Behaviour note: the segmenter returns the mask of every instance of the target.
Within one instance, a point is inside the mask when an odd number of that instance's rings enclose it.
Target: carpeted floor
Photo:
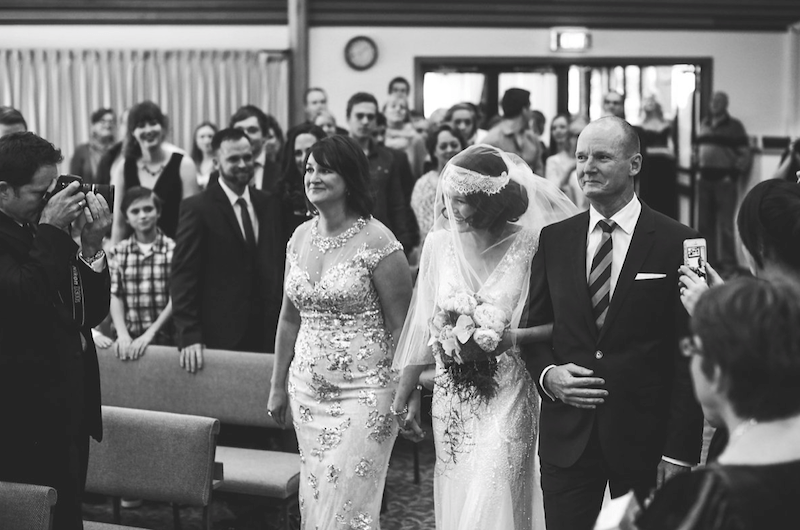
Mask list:
[[[435,456],[432,440],[428,439],[418,444],[421,476],[420,484],[414,484],[413,457],[413,444],[403,439],[398,439],[393,452],[387,477],[385,497],[386,510],[381,517],[381,530],[433,530],[435,526],[433,504],[433,472]],[[212,506],[213,530],[270,530],[277,527],[278,514],[276,510],[256,505],[237,497],[217,495]],[[173,530],[172,509],[168,504],[145,501],[142,507],[131,509],[122,509],[122,524],[152,530]],[[101,504],[83,504],[84,520],[107,522],[113,522],[111,500]],[[183,506],[180,511],[182,528],[186,530],[202,529],[202,509]]]

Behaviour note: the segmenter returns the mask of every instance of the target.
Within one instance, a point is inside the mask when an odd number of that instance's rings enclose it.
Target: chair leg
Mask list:
[[[172,503],[173,515],[173,522],[175,530],[181,530],[182,526],[181,524],[180,517],[179,505],[176,503]]]
[[[113,518],[114,524],[121,525],[121,497],[112,497],[112,506]]]
[[[419,448],[419,443],[413,443],[413,455],[414,477],[414,484],[420,484],[421,479],[420,476]]]

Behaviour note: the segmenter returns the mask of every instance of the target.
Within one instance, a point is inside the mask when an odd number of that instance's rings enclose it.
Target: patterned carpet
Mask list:
[[[420,484],[414,484],[413,457],[413,444],[403,439],[398,439],[393,452],[388,472],[385,497],[386,510],[381,517],[381,530],[431,530],[435,529],[433,503],[433,472],[435,456],[432,440],[428,439],[418,444],[421,476]],[[270,530],[277,527],[278,516],[276,510],[253,504],[246,499],[229,496],[216,495],[212,507],[213,530]],[[152,530],[173,530],[172,509],[168,504],[145,501],[140,508],[122,510],[122,524]],[[83,504],[84,519],[90,521],[113,522],[112,509],[110,501],[98,504]],[[200,530],[202,526],[202,509],[182,506],[180,519],[184,530]]]

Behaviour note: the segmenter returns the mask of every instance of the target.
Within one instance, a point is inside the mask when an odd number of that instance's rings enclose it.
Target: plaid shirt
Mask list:
[[[169,282],[175,242],[159,231],[149,254],[143,254],[133,235],[112,248],[109,262],[111,278],[111,294],[123,301],[126,327],[132,338],[140,336],[153,324],[170,301]],[[172,324],[169,320],[161,329],[153,340],[153,344],[173,345]]]

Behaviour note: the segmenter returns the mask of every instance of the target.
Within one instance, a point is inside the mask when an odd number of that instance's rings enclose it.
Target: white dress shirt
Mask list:
[[[266,151],[262,148],[261,152],[256,158],[254,162],[254,175],[250,182],[250,186],[255,186],[255,188],[260,190],[263,189],[264,168],[266,161]]]
[[[249,186],[245,186],[244,192],[241,196],[237,195],[233,190],[231,190],[220,175],[219,181],[220,187],[224,191],[234,210],[242,235],[246,238],[244,230],[244,225],[242,220],[241,207],[236,203],[241,198],[243,198],[247,204],[247,207],[253,227],[254,234],[257,242],[259,233],[259,226],[258,219],[255,213],[249,191]]]

